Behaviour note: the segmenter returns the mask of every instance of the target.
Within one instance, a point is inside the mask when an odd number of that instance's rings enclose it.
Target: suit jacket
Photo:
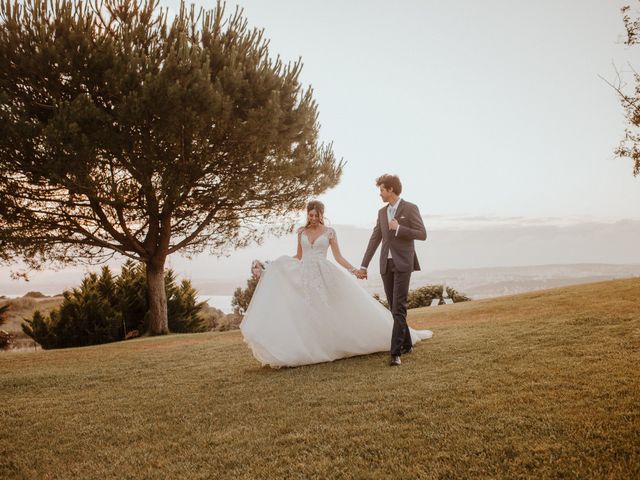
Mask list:
[[[389,230],[389,222],[387,213],[388,205],[379,210],[376,226],[374,228],[361,265],[367,268],[378,246],[382,244],[380,256],[380,274],[386,273],[388,254],[390,250],[397,271],[406,272],[420,270],[420,266],[415,251],[414,240],[426,240],[427,234],[418,207],[414,204],[401,199],[396,212],[395,217],[400,226],[396,236],[396,231]]]

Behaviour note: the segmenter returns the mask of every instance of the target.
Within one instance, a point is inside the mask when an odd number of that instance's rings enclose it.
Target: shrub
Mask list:
[[[235,313],[226,314],[221,310],[205,304],[200,314],[208,329],[214,331],[225,331],[235,329],[237,329],[242,319],[242,316]]]
[[[57,309],[51,311],[48,318],[36,311],[31,319],[23,322],[23,331],[45,349],[84,346],[112,342],[122,338],[122,314],[117,308],[116,292],[113,277],[108,267],[104,267],[99,277],[94,273],[90,273],[82,282],[79,288],[64,292],[63,304]]]
[[[454,303],[464,302],[467,301],[471,301],[471,298],[461,293],[450,287],[446,288],[449,298],[451,298],[452,299]]]
[[[439,305],[445,304],[443,297],[444,288],[443,285],[430,285],[414,289],[409,291],[407,298],[407,308],[409,309],[430,306],[433,299],[439,299]],[[447,287],[446,291],[448,295],[453,301],[455,303],[472,300],[470,298],[458,292],[454,288]],[[388,309],[388,304],[386,300],[382,299],[378,294],[374,294],[374,298],[380,302],[384,306]]]
[[[6,350],[11,348],[13,344],[13,340],[14,336],[10,333],[3,330],[0,330],[0,350]]]
[[[63,301],[60,307],[51,311],[47,318],[37,310],[30,319],[25,321],[22,326],[24,332],[46,349],[91,345],[111,342],[133,337],[147,330],[148,322],[146,291],[146,274],[144,265],[128,261],[123,267],[119,277],[114,277],[108,267],[104,267],[100,275],[91,272],[82,282],[80,287],[63,293]],[[169,269],[165,274],[165,286],[167,293],[168,321],[171,330],[178,333],[206,331],[207,327],[200,314],[204,303],[196,301],[197,293],[188,280],[184,280],[178,285],[173,271]]]
[[[238,329],[243,317],[239,315],[233,313],[231,314],[226,314],[222,317],[219,320],[215,326],[214,331],[227,331],[235,329]]]
[[[7,304],[0,306],[0,326],[3,326],[6,322],[8,319],[8,315],[9,305],[7,302]]]
[[[208,330],[215,330],[216,326],[219,322],[225,315],[223,311],[217,308],[211,306],[206,303],[200,311],[200,316],[202,320],[207,327]]]
[[[9,333],[3,330],[0,330],[0,349],[7,349],[11,347],[13,336]],[[9,308],[9,304],[4,304],[6,305],[0,306],[0,326],[4,325],[8,319],[7,313]]]
[[[167,293],[168,323],[170,331],[179,333],[196,332],[203,332],[207,330],[206,323],[202,321],[202,317],[198,315],[206,302],[196,302],[197,293],[189,281],[185,279],[177,286],[173,271],[169,270],[165,276],[165,282]]]
[[[251,266],[251,273],[252,275],[247,281],[245,290],[239,287],[233,292],[232,305],[235,315],[241,318],[246,312],[248,308],[255,290],[262,274],[269,263],[268,261],[264,262],[257,260],[253,260]]]
[[[242,289],[241,287],[236,288],[233,295],[232,301],[231,303],[235,314],[242,316],[246,313],[259,280],[259,278],[251,277],[246,281],[246,288]]]
[[[444,303],[443,294],[444,287],[441,285],[430,285],[411,290],[408,295],[407,300],[407,308],[418,308],[428,306],[430,306],[433,299],[439,299],[440,304]]]

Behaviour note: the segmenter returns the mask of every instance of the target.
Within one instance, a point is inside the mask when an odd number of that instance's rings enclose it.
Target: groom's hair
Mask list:
[[[392,189],[396,195],[400,195],[402,191],[402,185],[398,176],[396,175],[385,174],[376,179],[376,186],[378,187],[383,186],[386,190]]]

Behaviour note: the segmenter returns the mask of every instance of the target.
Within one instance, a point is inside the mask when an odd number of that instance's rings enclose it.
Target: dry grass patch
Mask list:
[[[40,349],[39,345],[24,333],[22,331],[21,325],[25,319],[30,319],[37,309],[46,316],[63,302],[63,296],[56,296],[54,297],[23,297],[12,299],[0,299],[0,307],[9,304],[10,307],[7,313],[7,321],[1,328],[13,334],[13,348],[21,349]]]
[[[55,297],[34,298],[28,297],[24,297],[13,299],[0,299],[0,306],[10,304],[7,317],[7,323],[3,326],[7,331],[14,332],[21,332],[21,324],[26,318],[30,318],[36,310],[40,310],[45,315],[62,303],[63,296],[57,296]]]

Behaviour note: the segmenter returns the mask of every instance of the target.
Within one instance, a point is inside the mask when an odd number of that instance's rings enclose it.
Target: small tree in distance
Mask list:
[[[233,295],[231,304],[236,316],[242,317],[247,311],[256,288],[268,262],[263,262],[259,260],[253,260],[251,266],[251,277],[247,280],[245,290],[240,287],[236,288]]]
[[[237,287],[234,292],[231,303],[233,309],[235,314],[242,316],[246,313],[260,278],[252,277],[247,280],[245,288]]]
[[[224,5],[218,2],[213,10],[187,9],[183,3],[171,23],[156,0],[25,0],[21,2],[2,0],[0,4],[0,239],[0,261],[23,259],[30,267],[101,262],[116,254],[146,264],[150,334],[163,334],[169,332],[163,270],[168,256],[179,251],[191,256],[208,248],[214,255],[258,241],[267,233],[283,234],[292,223],[290,215],[303,208],[307,201],[337,184],[344,164],[335,160],[331,147],[318,143],[317,107],[310,88],[303,90],[298,79],[303,63],[284,64],[279,58],[271,59],[263,32],[250,28],[240,9],[227,17]]]
[[[621,86],[614,86],[620,97],[620,100],[625,112],[625,116],[629,125],[625,130],[625,135],[615,152],[619,157],[630,158],[633,162],[633,175],[636,176],[640,175],[640,73],[633,71],[634,89],[630,92],[623,91]],[[623,6],[622,11],[626,37],[624,44],[636,48],[640,43],[640,13],[634,18],[631,14],[631,6]]]
[[[432,300],[437,299],[439,300],[438,305],[442,305],[445,304],[444,297],[444,289],[443,285],[430,285],[410,290],[407,297],[407,308],[411,309],[416,308],[427,307],[431,305]],[[450,287],[446,287],[447,296],[455,303],[469,301],[472,299]],[[386,299],[382,299],[378,294],[374,294],[374,298],[387,308],[389,308]]]

